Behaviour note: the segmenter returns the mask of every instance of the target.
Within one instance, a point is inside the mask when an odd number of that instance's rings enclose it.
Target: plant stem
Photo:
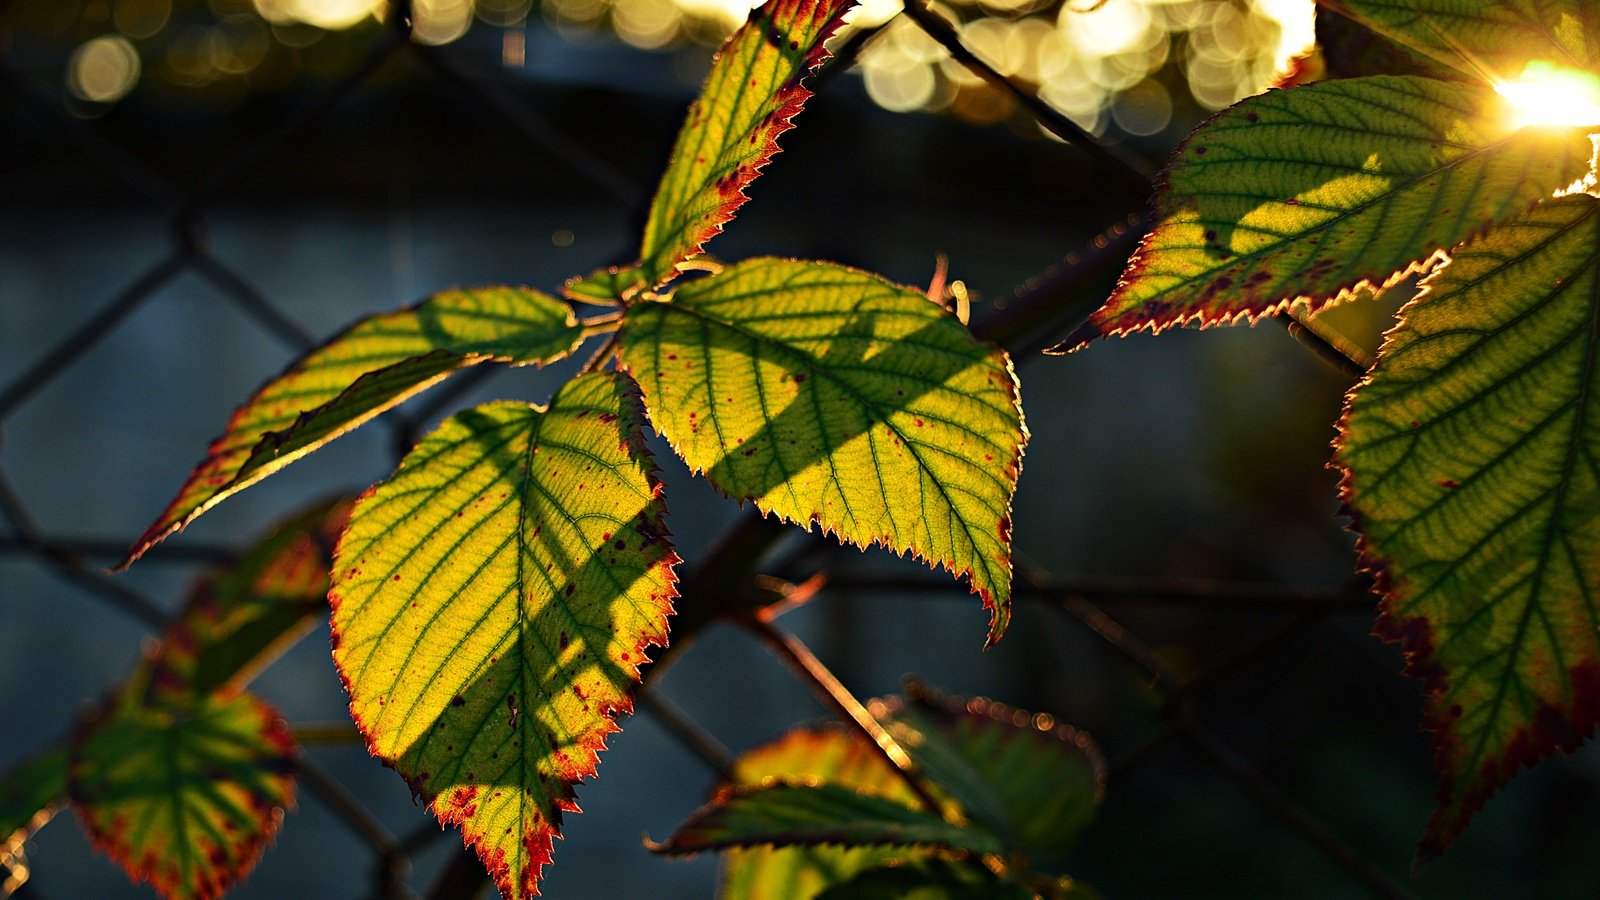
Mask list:
[[[844,721],[857,727],[881,753],[894,770],[926,809],[938,815],[944,816],[943,806],[933,799],[910,755],[876,718],[797,637],[762,618],[752,616],[742,623],[803,680],[810,685],[821,700],[836,711]]]

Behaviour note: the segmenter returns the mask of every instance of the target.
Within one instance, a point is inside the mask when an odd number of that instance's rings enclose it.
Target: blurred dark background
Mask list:
[[[1426,897],[1592,897],[1600,893],[1600,760],[1591,749],[1541,767],[1495,799],[1448,855],[1411,880],[1411,848],[1429,812],[1433,783],[1416,686],[1399,676],[1399,653],[1370,636],[1371,606],[1230,601],[1227,585],[1246,582],[1267,599],[1305,588],[1349,601],[1353,558],[1325,461],[1347,379],[1272,325],[1106,341],[1065,359],[1036,352],[1108,285],[1093,265],[1095,239],[1148,201],[954,65],[887,1],[864,7],[852,28],[882,28],[851,72],[831,72],[729,233],[709,247],[726,260],[765,253],[838,260],[925,285],[941,252],[974,296],[974,321],[992,321],[1030,299],[1017,361],[1031,438],[1014,515],[1018,554],[1058,579],[1104,590],[1091,598],[1184,678],[1209,672],[1188,696],[1195,717],[1226,753],[1208,756],[1173,736],[1151,679],[1048,599],[1020,601],[1011,635],[982,654],[984,614],[962,590],[833,589],[786,619],[860,696],[890,694],[913,671],[951,692],[988,695],[1087,728],[1114,762],[1104,809],[1067,865],[1108,897],[1371,897],[1387,883]],[[108,565],[165,503],[239,401],[298,354],[301,341],[453,285],[516,281],[549,290],[597,265],[628,261],[656,178],[715,44],[744,14],[715,0],[417,0],[415,44],[400,46],[370,0],[0,0],[0,419],[0,474],[40,529]],[[1089,12],[1052,0],[936,5],[986,58],[1106,141],[1154,165],[1207,113],[1261,88],[1311,37],[1306,0],[1110,0]],[[148,631],[24,546],[14,520],[0,555],[0,677],[6,708],[0,767],[48,744],[130,668]],[[716,860],[666,861],[645,852],[639,834],[661,837],[704,800],[713,777],[650,716],[636,715],[613,740],[543,884],[549,897],[709,897]],[[383,478],[408,430],[374,424],[229,502],[117,580],[174,608],[211,547],[240,545],[307,501]],[[804,687],[743,633],[714,628],[664,677],[660,689],[737,752],[823,713]],[[363,897],[372,890],[373,853],[319,797],[307,791],[238,897]],[[142,896],[62,817],[32,841],[30,891],[51,898]],[[264,674],[253,687],[301,727],[341,721],[345,703],[322,629]],[[397,836],[426,823],[402,782],[353,743],[306,748]],[[687,474],[658,441],[680,552],[692,565],[740,512]],[[461,400],[545,400],[571,363],[540,372],[502,371]],[[783,548],[878,577],[921,573],[881,552],[817,551],[798,536]],[[1336,311],[1339,325],[1371,348],[1401,293]],[[459,844],[448,833],[416,853],[409,883],[423,891]],[[413,404],[388,421],[448,414]]]

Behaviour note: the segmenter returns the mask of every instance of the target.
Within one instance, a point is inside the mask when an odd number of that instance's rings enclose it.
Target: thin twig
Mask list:
[[[91,566],[83,556],[54,546],[43,539],[40,530],[6,476],[0,470],[0,513],[18,534],[12,540],[31,546],[40,558],[49,563],[58,574],[88,590],[95,596],[107,601],[112,607],[139,620],[157,631],[166,627],[167,615],[154,602]]]
[[[1346,612],[1372,613],[1375,605],[1362,582],[1341,588],[1287,586],[1262,582],[1235,582],[1153,577],[1138,578],[1046,577],[1034,583],[1017,580],[1012,593],[1019,599],[1057,603],[1064,597],[1078,597],[1097,604],[1136,605],[1172,605],[1240,612],[1291,612],[1306,609]],[[840,589],[869,589],[958,597],[968,594],[966,586],[951,579],[930,575],[848,569],[830,573],[828,586]]]
[[[1188,745],[1259,806],[1288,826],[1378,896],[1395,900],[1412,900],[1415,896],[1363,855],[1334,834],[1329,828],[1204,729],[1190,723],[1180,723],[1180,728]]]
[[[1358,379],[1364,377],[1371,365],[1371,358],[1366,352],[1330,324],[1311,315],[1306,315],[1297,310],[1291,310],[1278,318],[1285,324],[1291,336],[1321,359],[1348,376]]]
[[[29,554],[43,551],[75,557],[94,558],[115,562],[121,559],[127,552],[127,541],[98,538],[51,538],[31,541],[17,536],[0,535],[0,554]],[[237,559],[237,551],[222,545],[180,542],[160,544],[140,560],[142,564],[161,563],[192,565],[196,563],[225,564]]]
[[[1034,94],[1024,89],[995,69],[966,46],[955,29],[947,20],[924,5],[923,0],[904,0],[904,13],[919,25],[924,32],[950,52],[954,59],[980,78],[1007,94],[1028,112],[1037,122],[1059,138],[1083,150],[1098,161],[1108,166],[1141,195],[1149,191],[1154,172],[1148,163],[1098,139],[1088,131]]]
[[[733,782],[736,763],[735,755],[713,735],[656,688],[640,689],[636,696],[638,705],[658,722],[701,762],[724,781]]]
[[[302,756],[297,765],[300,782],[342,822],[377,853],[383,856],[400,855],[400,842],[377,817],[362,804],[360,800],[330,773],[308,758]]]
[[[897,774],[927,810],[943,816],[943,807],[933,799],[910,755],[873,715],[798,638],[768,621],[757,617],[745,620],[746,627],[810,686],[821,700],[836,711],[844,721],[857,727],[882,754]]]

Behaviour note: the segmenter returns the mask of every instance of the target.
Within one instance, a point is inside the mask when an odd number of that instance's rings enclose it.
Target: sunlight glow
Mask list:
[[[1528,63],[1519,79],[1495,84],[1496,89],[1512,107],[1516,127],[1544,125],[1549,126],[1600,126],[1600,76],[1580,70],[1558,66],[1543,60]]]

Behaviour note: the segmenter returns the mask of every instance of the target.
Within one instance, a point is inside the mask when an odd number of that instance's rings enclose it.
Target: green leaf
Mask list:
[[[146,881],[168,898],[216,898],[247,874],[277,830],[286,808],[292,804],[295,750],[285,725],[274,710],[248,693],[201,700],[180,713],[143,707],[141,677],[137,676],[102,715],[88,721],[74,740],[69,771],[70,794],[80,819],[95,845],[120,865],[134,881]]]
[[[1005,840],[1010,849],[1028,853],[1058,855],[1069,847],[1093,818],[1104,789],[1104,760],[1088,736],[1044,714],[1032,714],[983,698],[947,698],[921,683],[908,684],[907,702],[891,701],[882,707],[882,718],[927,778],[956,801],[972,820]]]
[[[639,270],[647,287],[655,287],[675,276],[677,265],[699,252],[748,198],[743,191],[778,150],[776,139],[789,128],[811,93],[801,82],[829,56],[824,44],[855,0],[770,0],[755,10],[718,53],[698,99],[691,106],[650,209],[641,245]]]
[[[235,411],[225,431],[162,514],[130,550],[123,567],[221,501],[433,385],[460,368],[491,360],[540,365],[567,355],[584,335],[567,304],[526,288],[492,287],[440,293],[412,308],[364,320],[293,364],[285,373],[271,381]]]
[[[737,761],[733,778],[737,785],[756,786],[780,778],[796,779],[811,778],[910,806],[917,802],[911,791],[890,768],[879,750],[854,733],[835,727],[803,727],[792,730],[775,741],[746,752]],[[903,848],[869,847],[865,848],[813,847],[763,848],[734,849],[723,854],[722,876],[718,894],[720,900],[810,900],[827,887],[891,860],[922,858],[928,851]]]
[[[177,620],[169,627],[154,661],[146,702],[183,704],[221,689],[244,685],[281,652],[304,636],[325,612],[333,545],[347,521],[352,502],[346,498],[317,506],[285,522],[230,567],[198,583]]]
[[[1364,560],[1384,593],[1378,633],[1405,646],[1408,673],[1424,681],[1425,726],[1435,734],[1439,805],[1421,842],[1419,861],[1443,851],[1487,798],[1519,770],[1560,749],[1570,750],[1600,722],[1600,568],[1600,368],[1600,202],[1584,194],[1547,202],[1453,253],[1452,262],[1430,277],[1387,338],[1370,377],[1351,393],[1338,444],[1345,501],[1353,508]]]
[[[19,878],[17,867],[25,863],[23,852],[26,841],[50,820],[56,811],[67,800],[67,747],[58,745],[40,752],[16,764],[0,777],[0,896],[4,896],[26,879],[26,869]]]
[[[612,305],[628,300],[643,286],[643,278],[637,267],[625,267],[611,266],[597,269],[584,276],[571,278],[563,285],[563,293],[570,299],[590,303]]]
[[[493,403],[455,415],[413,449],[393,476],[359,500],[336,555],[333,590],[334,657],[349,689],[352,714],[374,754],[399,771],[443,823],[458,823],[506,896],[518,900],[533,894],[565,811],[576,811],[572,785],[593,775],[616,712],[628,712],[646,647],[665,644],[677,563],[663,523],[665,508],[641,432],[643,413],[632,380],[615,372],[576,377],[544,409],[517,403]]]
[[[1312,308],[1363,290],[1380,290],[1431,264],[1436,255],[1570,185],[1588,170],[1593,148],[1580,130],[1513,129],[1496,94],[1476,86],[1413,77],[1379,76],[1322,82],[1254,97],[1230,108],[1197,130],[1175,156],[1156,199],[1158,223],[1145,238],[1110,301],[1056,350],[1073,350],[1095,337],[1194,323],[1204,326],[1258,319],[1299,300]]]
[[[934,858],[907,862],[898,862],[866,870],[817,894],[817,900],[1032,900],[1038,895],[1023,886],[974,864]]]
[[[997,640],[1010,620],[1010,506],[1026,436],[1010,361],[1003,351],[974,339],[952,315],[917,291],[838,265],[760,257],[678,287],[670,302],[636,304],[627,311],[620,335],[621,361],[639,379],[654,424],[686,462],[728,495],[753,501],[761,510],[809,529],[814,523],[858,547],[876,543],[939,564],[967,579],[990,613],[990,644]]]
[[[836,784],[776,781],[762,785],[723,788],[708,805],[692,815],[666,842],[650,847],[653,851],[668,854],[684,854],[731,847],[813,845],[868,846],[872,845],[933,846],[979,854],[1001,854],[1005,849],[992,834],[948,824],[938,816],[889,799]]]
[[[1336,7],[1360,23],[1400,43],[1481,80],[1513,78],[1521,73],[1528,62],[1536,60],[1568,66],[1585,67],[1600,63],[1600,8],[1588,0],[1371,0],[1338,0]]]
[[[1454,71],[1410,50],[1404,45],[1380,35],[1350,18],[1332,12],[1325,6],[1317,10],[1315,21],[1316,43],[1328,78],[1348,78],[1380,74],[1399,75],[1414,75],[1438,78],[1459,78]]]

